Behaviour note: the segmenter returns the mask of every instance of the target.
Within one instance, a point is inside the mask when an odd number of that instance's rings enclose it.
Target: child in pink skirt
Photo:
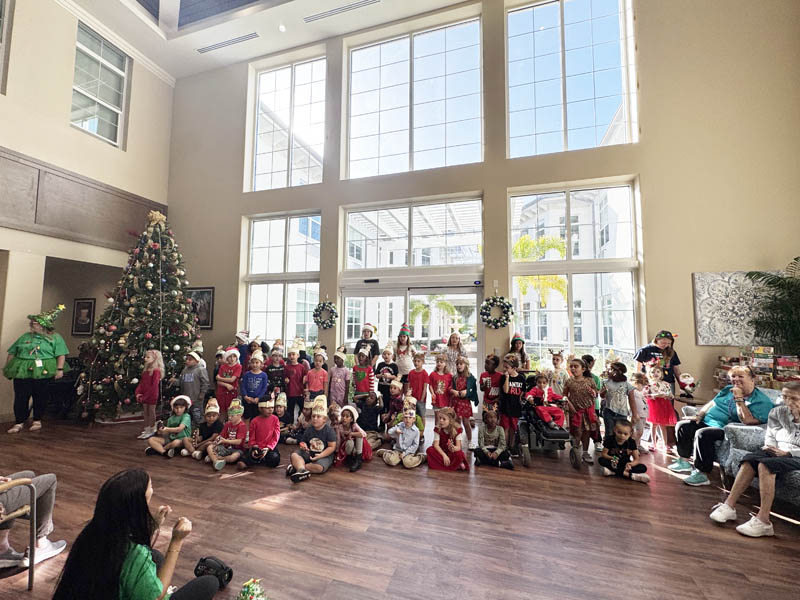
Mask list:
[[[673,399],[671,387],[663,378],[664,374],[662,367],[655,363],[650,363],[647,368],[648,384],[643,391],[648,409],[648,421],[651,425],[652,433],[652,446],[654,450],[657,446],[659,436],[666,452],[670,450],[667,446],[667,439],[674,439],[674,434],[668,438],[668,429],[674,430],[677,420],[672,403]]]

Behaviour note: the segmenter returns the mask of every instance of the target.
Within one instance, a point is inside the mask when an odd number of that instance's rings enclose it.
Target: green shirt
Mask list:
[[[173,413],[166,422],[166,427],[169,428],[177,427],[182,425],[183,427],[182,431],[178,433],[173,433],[169,434],[170,440],[183,439],[191,436],[191,418],[187,410],[179,417]]]
[[[160,597],[163,590],[162,582],[158,579],[156,566],[152,558],[151,550],[146,546],[138,544],[133,544],[121,568],[119,580],[119,600],[155,600]],[[166,594],[165,599],[170,597]]]
[[[48,334],[41,334],[28,332],[21,335],[9,348],[7,353],[13,357],[5,366],[2,373],[9,379],[49,379],[55,376],[57,368],[57,357],[68,355],[68,349],[62,337],[58,333]],[[66,373],[69,369],[66,362],[63,368]]]

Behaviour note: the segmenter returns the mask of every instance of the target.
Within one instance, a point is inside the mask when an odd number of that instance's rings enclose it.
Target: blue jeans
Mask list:
[[[609,435],[612,433],[614,425],[616,421],[625,420],[629,420],[630,417],[617,413],[606,407],[603,408],[603,412],[602,416],[605,428],[605,435]]]

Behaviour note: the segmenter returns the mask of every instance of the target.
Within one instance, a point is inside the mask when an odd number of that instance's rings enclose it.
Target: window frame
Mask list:
[[[564,9],[565,0],[533,0],[506,7],[504,13],[504,24],[506,31],[504,35],[505,101],[506,141],[506,158],[512,160],[582,150],[594,150],[605,146],[596,145],[586,148],[578,148],[570,149],[568,143],[566,52]],[[559,23],[561,86],[562,146],[561,151],[529,154],[512,157],[511,150],[509,64],[509,50],[508,17],[509,13],[530,9],[540,5],[549,4],[557,1],[559,8]],[[620,0],[620,41],[622,81],[622,101],[626,117],[626,143],[613,145],[626,145],[638,142],[638,94],[636,89],[638,78],[635,57],[636,51],[634,25],[635,18],[632,0]]]
[[[344,246],[345,259],[342,273],[351,276],[367,273],[394,272],[420,269],[426,271],[430,269],[456,269],[463,268],[483,271],[485,260],[481,252],[481,262],[469,264],[445,264],[441,265],[423,264],[426,257],[429,263],[432,257],[430,251],[426,254],[422,247],[421,264],[413,264],[414,237],[413,233],[414,209],[424,206],[455,204],[466,202],[480,202],[481,212],[481,248],[485,245],[484,217],[484,202],[481,196],[468,195],[463,197],[451,198],[433,198],[428,200],[364,206],[360,205],[346,209],[344,214],[345,232]],[[376,211],[381,210],[396,210],[406,208],[408,213],[407,265],[389,265],[372,267],[356,268],[348,268],[349,236],[350,229],[349,220],[350,214]],[[364,257],[361,262],[366,265],[366,249],[364,249]]]
[[[315,55],[273,65],[259,69],[254,73],[255,89],[254,107],[252,128],[251,167],[250,180],[248,188],[249,192],[266,192],[278,189],[285,189],[310,185],[316,185],[324,182],[325,172],[325,157],[324,148],[325,144],[323,141],[323,154],[321,164],[321,177],[319,183],[291,184],[294,129],[295,71],[298,66],[325,59],[325,104],[327,112],[328,61],[325,52]],[[290,68],[290,84],[289,111],[290,115],[288,126],[286,184],[281,188],[272,187],[261,189],[256,189],[256,181],[257,173],[256,169],[258,154],[258,131],[261,75],[272,72],[276,72],[286,68]],[[323,131],[327,125],[326,121],[323,121]]]
[[[10,43],[14,16],[15,0],[0,0],[0,94],[5,96],[6,90]]]
[[[484,101],[484,66],[483,59],[484,41],[483,36],[484,28],[482,11],[476,14],[466,15],[419,27],[400,33],[390,34],[346,47],[344,65],[346,76],[343,88],[343,108],[346,112],[346,119],[342,128],[343,149],[341,170],[342,180],[352,180],[350,171],[351,131],[352,63],[352,52],[405,38],[409,38],[409,109],[408,128],[409,136],[408,153],[409,169],[404,171],[360,177],[355,179],[368,179],[382,176],[416,172],[414,165],[414,60],[414,36],[440,30],[474,21],[478,22],[479,30],[480,64],[479,69],[480,128],[481,138],[480,142],[481,152],[480,160],[474,162],[419,169],[420,171],[473,164],[482,164],[485,160],[485,147],[486,143]]]
[[[93,96],[75,84],[75,70],[78,66],[73,64],[72,92],[80,94],[89,99],[118,114],[117,139],[111,140],[97,133],[91,131],[73,123],[70,114],[70,126],[75,128],[120,149],[124,149],[123,144],[127,131],[127,118],[129,106],[130,84],[133,62],[130,56],[116,45],[100,34],[83,21],[78,21],[75,42],[75,52],[79,50],[110,70],[123,78],[123,88],[120,92],[122,101],[119,109],[113,106],[99,98]],[[78,32],[82,27],[91,34],[99,38],[103,43],[108,45],[125,57],[125,68],[124,72],[114,65],[97,54],[92,50],[81,43],[78,38]]]
[[[584,313],[584,308],[575,309],[573,275],[630,272],[633,289],[632,294],[634,344],[636,348],[644,338],[642,328],[643,308],[641,289],[640,237],[638,233],[640,229],[639,214],[637,202],[637,184],[635,180],[627,179],[611,179],[600,183],[575,183],[563,186],[535,186],[515,189],[507,191],[508,221],[507,233],[508,241],[509,293],[513,296],[513,281],[515,277],[524,276],[551,275],[564,276],[567,282],[567,297],[565,301],[567,308],[566,322],[571,330],[568,339],[569,353],[573,353],[576,344],[575,335],[575,313]],[[627,258],[572,258],[570,250],[572,246],[572,227],[566,227],[565,246],[567,250],[564,260],[546,260],[523,262],[513,260],[513,217],[512,202],[515,197],[536,194],[542,195],[564,193],[565,197],[565,223],[571,223],[570,193],[613,188],[627,187],[630,211],[631,237],[631,255]],[[599,314],[603,312],[599,305],[595,312]]]

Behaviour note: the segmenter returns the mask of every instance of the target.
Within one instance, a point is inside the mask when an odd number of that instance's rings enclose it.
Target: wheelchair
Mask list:
[[[576,444],[567,431],[563,427],[550,428],[535,411],[535,406],[530,402],[525,401],[522,406],[522,414],[519,425],[520,456],[524,466],[529,467],[531,460],[531,448],[539,448],[546,452],[566,449],[566,443],[570,443],[569,460],[574,469],[579,469],[581,462],[580,444]],[[562,410],[566,408],[566,402],[558,403]],[[568,419],[568,412],[564,414]]]

